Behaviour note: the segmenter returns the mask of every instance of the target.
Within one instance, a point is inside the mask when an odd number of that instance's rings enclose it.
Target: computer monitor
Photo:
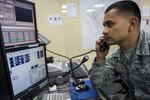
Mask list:
[[[37,28],[36,23],[35,4],[31,2],[24,0],[0,0],[0,21],[2,28],[2,32],[4,40],[5,47],[7,47],[26,44],[35,43],[37,42]]]
[[[12,98],[15,100],[19,98],[19,100],[26,100],[32,96],[40,90],[40,85],[47,80],[47,68],[46,59],[45,48],[45,44],[33,44],[35,45],[24,46],[9,48],[6,49],[6,56],[8,65],[8,69],[9,75],[8,75],[10,79],[11,80],[10,85],[12,89]]]

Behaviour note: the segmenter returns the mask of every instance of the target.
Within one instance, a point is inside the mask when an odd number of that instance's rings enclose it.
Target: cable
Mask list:
[[[70,58],[66,56],[56,53],[47,49],[46,48],[47,51],[54,54],[65,58],[69,60],[70,64],[70,68],[73,69],[72,63],[72,59],[82,56],[83,56],[92,52],[96,50],[92,50],[82,54],[75,56],[74,56]],[[74,76],[74,72],[72,70],[71,73],[70,73],[72,77],[76,80]]]
[[[70,58],[66,56],[56,53],[47,49],[45,50],[47,51],[54,54],[65,58],[69,60],[72,59],[82,56],[83,56],[92,52],[96,50],[92,50],[82,54],[75,56],[74,56]]]
[[[72,77],[75,81],[77,83],[78,80],[75,78],[75,73],[73,71],[74,67],[73,69],[72,63],[72,59],[82,56],[83,56],[92,52],[96,50],[91,50],[85,53],[75,56],[74,56],[70,58],[66,56],[56,53],[47,49],[46,48],[47,51],[54,54],[65,58],[69,60],[70,64],[70,71],[69,72]]]
[[[75,56],[70,59],[72,59],[82,56],[83,56],[92,52],[96,50],[92,50],[90,51],[89,51],[85,53]]]
[[[66,56],[56,53],[47,49],[45,50],[47,51],[54,54],[65,58],[69,60],[70,60],[70,58]]]

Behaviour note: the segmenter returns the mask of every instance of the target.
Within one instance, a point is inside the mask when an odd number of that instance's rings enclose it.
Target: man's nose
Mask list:
[[[104,29],[102,33],[105,37],[106,36],[108,35],[108,30],[105,26]]]

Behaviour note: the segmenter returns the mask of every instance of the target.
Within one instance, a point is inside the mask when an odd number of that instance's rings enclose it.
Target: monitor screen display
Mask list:
[[[42,44],[36,46],[30,47],[29,46],[25,46],[14,48],[10,48],[6,50],[6,55],[9,68],[9,74],[11,81],[11,83],[13,91],[13,95],[16,97],[32,89],[29,88],[33,88],[38,86],[41,82],[46,80],[47,76],[46,58],[45,50],[45,46],[46,45]]]
[[[16,6],[15,9],[16,17],[16,21],[30,22],[33,22],[32,15],[33,17],[32,12],[32,10],[19,7]]]

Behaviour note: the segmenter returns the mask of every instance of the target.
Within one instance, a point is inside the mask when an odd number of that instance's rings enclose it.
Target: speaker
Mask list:
[[[62,63],[62,70],[60,71],[52,71],[52,69],[49,73],[48,71],[49,81],[50,86],[64,84],[62,83],[69,82],[70,81],[69,72],[68,74],[69,70],[67,65],[68,65],[64,60]]]
[[[65,83],[65,82],[69,82],[69,80],[70,78],[69,78],[69,74],[65,75],[66,74],[66,72],[55,72],[55,73],[49,73],[49,84],[52,86],[55,84],[55,85],[59,85]],[[65,76],[64,75],[65,75]]]

